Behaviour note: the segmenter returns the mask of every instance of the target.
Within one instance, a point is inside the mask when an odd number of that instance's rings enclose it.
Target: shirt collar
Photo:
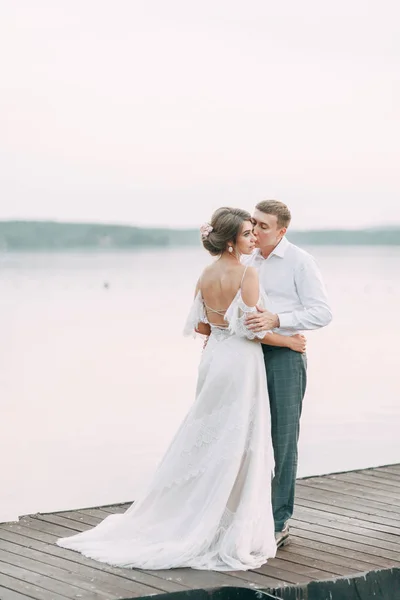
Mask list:
[[[274,249],[269,256],[275,255],[276,256],[280,258],[283,258],[288,247],[289,243],[285,236],[284,236]],[[259,258],[260,259],[265,260],[261,253],[261,251],[258,247],[254,252],[255,252],[255,257]]]
[[[284,236],[274,249],[272,253],[270,254],[283,258],[288,247],[289,243],[285,236]]]

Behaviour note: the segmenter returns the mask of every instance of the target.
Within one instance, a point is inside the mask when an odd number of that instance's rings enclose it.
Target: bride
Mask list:
[[[200,333],[209,337],[200,362],[195,400],[158,467],[148,488],[124,514],[111,515],[91,530],[56,541],[59,546],[75,550],[86,556],[115,566],[146,569],[166,569],[180,567],[216,570],[244,570],[258,568],[277,552],[271,501],[271,481],[274,465],[266,375],[260,342],[278,346],[287,346],[300,352],[305,348],[302,336],[285,337],[271,332],[254,333],[247,329],[244,320],[247,313],[256,311],[256,305],[262,303],[256,269],[246,268],[239,262],[242,254],[251,254],[255,246],[251,216],[244,210],[220,207],[213,215],[210,223],[201,228],[203,247],[218,259],[205,269],[197,284],[194,301],[185,328],[185,334]]]

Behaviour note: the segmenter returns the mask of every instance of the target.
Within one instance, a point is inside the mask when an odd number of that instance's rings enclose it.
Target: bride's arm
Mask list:
[[[306,350],[306,339],[304,335],[300,334],[289,336],[284,336],[273,332],[269,332],[259,341],[264,344],[277,347],[286,347],[297,352],[304,353]]]
[[[211,333],[211,328],[209,324],[203,323],[199,323],[197,327],[195,329],[196,332],[202,335],[209,336]]]
[[[196,333],[209,337],[211,333],[211,328],[209,324],[207,323],[200,322],[196,325],[198,326],[195,328]],[[200,279],[199,279],[196,286],[195,293],[195,299],[200,289]]]

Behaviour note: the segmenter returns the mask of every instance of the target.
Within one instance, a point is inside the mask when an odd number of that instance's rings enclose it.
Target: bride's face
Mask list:
[[[256,238],[253,232],[254,227],[251,221],[245,221],[242,225],[241,231],[237,237],[236,244],[236,248],[239,253],[248,255],[252,253],[255,247]]]

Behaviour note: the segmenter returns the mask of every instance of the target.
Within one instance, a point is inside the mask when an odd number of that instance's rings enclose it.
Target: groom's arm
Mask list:
[[[280,327],[293,330],[293,332],[307,330],[317,329],[328,325],[332,319],[332,313],[329,305],[326,291],[321,274],[315,261],[312,256],[308,255],[303,257],[302,261],[295,270],[295,280],[296,290],[302,306],[302,308],[290,312],[278,313]]]
[[[320,328],[329,324],[332,319],[332,313],[328,301],[326,290],[319,270],[314,260],[310,255],[302,256],[302,261],[297,267],[295,271],[295,280],[296,292],[299,298],[302,308],[292,311],[279,313],[275,316],[275,322],[271,327],[271,312],[259,308],[259,312],[248,316],[246,320],[246,323],[250,329],[256,332],[266,329],[271,329],[284,328],[295,333],[300,331],[316,329]]]

